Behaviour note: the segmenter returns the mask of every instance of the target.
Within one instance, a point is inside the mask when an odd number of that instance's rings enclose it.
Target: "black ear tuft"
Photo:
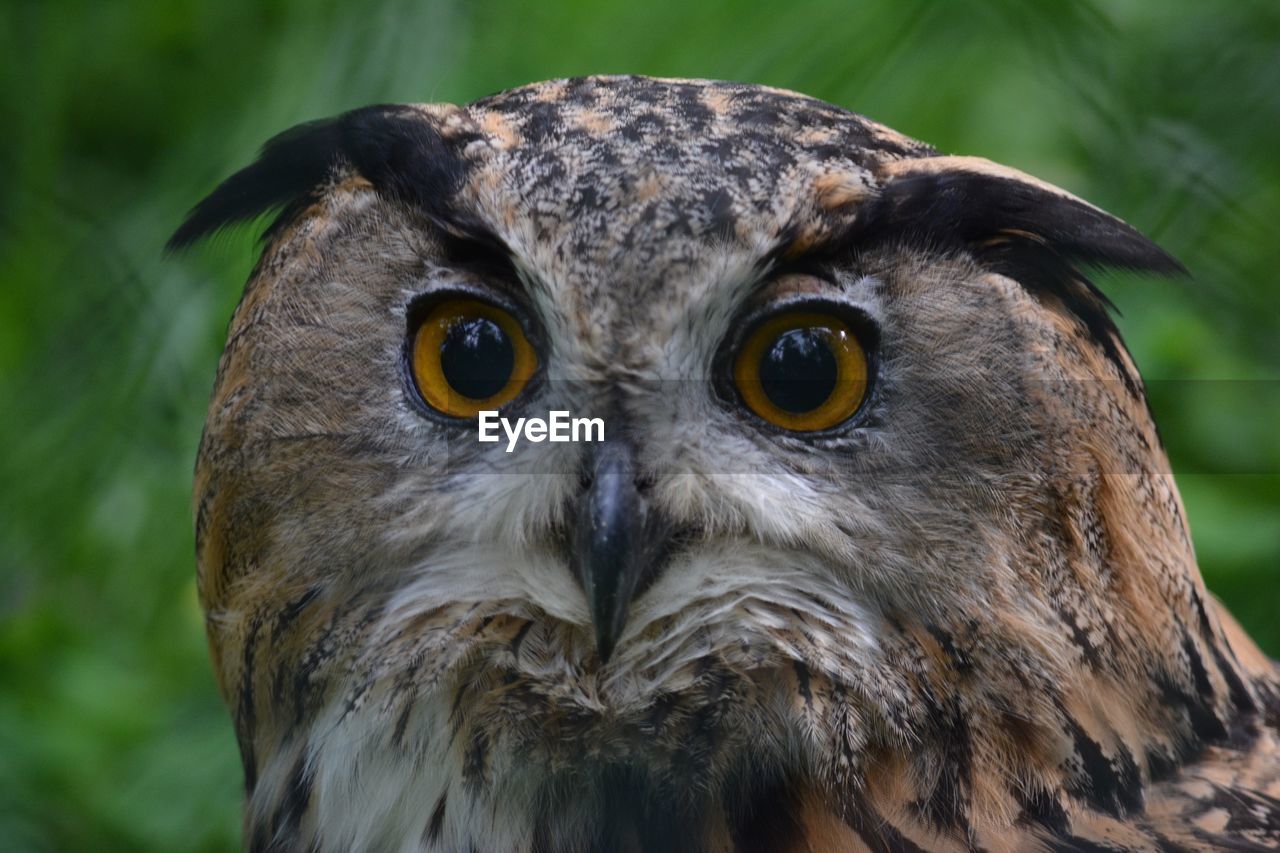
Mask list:
[[[1083,266],[1115,267],[1166,274],[1186,274],[1185,268],[1173,257],[1128,224],[1059,189],[1022,174],[978,158],[936,157],[897,162],[887,167],[883,187],[859,229],[861,239],[872,241],[894,238],[961,247],[986,266],[1017,281],[1039,298],[1050,298],[1077,317],[1135,395],[1142,385],[1123,353],[1123,344],[1109,312],[1115,307],[1078,267]]]
[[[1178,261],[1131,226],[1073,196],[1030,177],[978,158],[938,157],[895,163],[876,204],[873,228],[917,232],[937,239],[958,240],[970,246],[1005,237],[1022,237],[1052,248],[1061,256],[1080,263],[1170,274],[1187,272]]]
[[[305,123],[283,132],[266,143],[256,161],[224,181],[190,212],[165,246],[168,251],[177,250],[230,225],[282,208],[282,214],[264,235],[269,235],[317,198],[321,189],[339,167],[347,166],[366,178],[378,191],[416,207],[438,224],[453,223],[448,203],[464,178],[464,163],[427,118],[411,108],[393,105],[376,105],[352,111],[335,118]]]
[[[274,137],[264,145],[257,160],[221,183],[213,192],[194,207],[166,244],[169,251],[181,249],[225,227],[291,203],[310,193],[327,179],[342,149],[340,118],[305,123],[294,127]]]

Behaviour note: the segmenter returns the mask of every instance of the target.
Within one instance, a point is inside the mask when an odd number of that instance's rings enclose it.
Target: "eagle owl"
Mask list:
[[[1178,262],[1128,226],[1065,191],[979,158],[947,156],[858,115],[788,91],[719,82],[595,76],[530,85],[464,105],[377,105],[286,131],[195,208],[170,243],[180,248],[228,224],[279,210],[229,329],[198,457],[194,492],[199,579],[216,676],[233,716],[246,776],[245,839],[251,850],[663,851],[1266,850],[1280,844],[1280,676],[1202,583],[1179,496],[1136,369],[1085,267],[1178,272]],[[604,440],[481,442],[481,411],[516,422],[561,411],[602,420]]]

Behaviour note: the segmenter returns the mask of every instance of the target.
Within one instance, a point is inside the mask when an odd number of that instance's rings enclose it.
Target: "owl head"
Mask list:
[[[1059,831],[1082,808],[1117,817],[1140,804],[1144,790],[1260,706],[1262,657],[1202,587],[1178,494],[1136,370],[1087,267],[1179,272],[1179,263],[1129,226],[1060,189],[978,158],[946,156],[858,115],[791,92],[727,83],[601,76],[531,85],[466,105],[372,106],[286,131],[194,209],[171,242],[178,248],[228,224],[278,210],[228,333],[197,464],[195,498],[200,590],[217,678],[234,717],[248,783],[247,832],[259,848],[382,849],[697,849],[824,828],[890,844],[895,825],[954,841]],[[601,422],[600,431],[561,442],[497,429],[557,413]]]

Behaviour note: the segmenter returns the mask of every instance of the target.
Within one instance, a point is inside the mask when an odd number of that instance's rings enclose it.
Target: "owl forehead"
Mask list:
[[[857,205],[875,192],[877,170],[884,161],[930,153],[928,148],[864,118],[813,99],[780,90],[726,83],[619,77],[544,82],[473,102],[444,124],[444,136],[466,139],[463,151],[468,170],[460,196],[534,270],[576,277],[580,288],[603,278],[622,279],[643,296],[705,259],[709,245],[752,254],[813,242],[856,215]]]

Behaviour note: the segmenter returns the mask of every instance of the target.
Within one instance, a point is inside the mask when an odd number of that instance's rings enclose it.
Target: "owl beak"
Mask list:
[[[629,606],[637,591],[651,581],[664,554],[668,531],[659,514],[653,511],[637,485],[633,449],[627,442],[609,441],[597,446],[591,464],[590,484],[581,499],[571,560],[572,567],[586,594],[594,627],[597,650],[602,663],[609,659],[625,625]]]

